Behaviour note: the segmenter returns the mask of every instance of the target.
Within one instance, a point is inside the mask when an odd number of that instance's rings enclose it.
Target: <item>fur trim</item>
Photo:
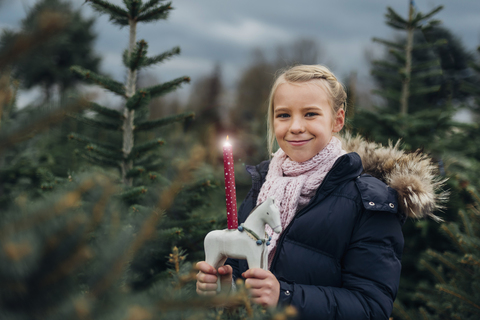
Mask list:
[[[430,158],[419,150],[412,153],[407,153],[399,148],[400,140],[394,145],[391,143],[387,146],[367,141],[359,135],[352,137],[351,133],[347,133],[340,138],[344,150],[348,152],[355,152],[359,154],[363,164],[364,172],[373,176],[384,182],[398,192],[398,199],[399,207],[406,216],[413,218],[423,218],[427,216],[438,222],[443,220],[432,213],[436,210],[444,208],[444,204],[448,198],[449,192],[442,189],[447,179],[441,179],[437,173],[437,166],[433,164]]]

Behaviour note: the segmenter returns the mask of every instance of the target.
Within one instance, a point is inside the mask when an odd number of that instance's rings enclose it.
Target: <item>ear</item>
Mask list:
[[[332,131],[336,133],[337,132],[341,131],[342,127],[343,128],[345,120],[345,111],[342,109],[341,109],[337,111],[336,116],[334,122],[333,129]]]

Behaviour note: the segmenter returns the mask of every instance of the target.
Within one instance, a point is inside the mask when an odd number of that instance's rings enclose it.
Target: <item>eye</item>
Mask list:
[[[318,115],[318,113],[314,112],[309,112],[304,116],[309,117],[313,117]]]
[[[286,113],[280,113],[282,114],[277,114],[276,117],[279,118],[286,118],[290,117],[290,115]]]
[[[267,210],[266,214],[269,215],[269,212]]]

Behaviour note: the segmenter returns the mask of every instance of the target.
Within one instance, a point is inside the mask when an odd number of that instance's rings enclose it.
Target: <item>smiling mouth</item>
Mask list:
[[[312,139],[307,139],[309,140],[287,140],[288,143],[294,146],[301,146],[309,142]]]

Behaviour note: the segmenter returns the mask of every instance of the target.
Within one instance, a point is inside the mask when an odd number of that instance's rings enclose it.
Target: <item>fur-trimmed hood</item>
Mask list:
[[[391,143],[387,146],[367,141],[360,136],[353,137],[351,134],[347,133],[339,138],[342,142],[343,149],[348,152],[356,152],[361,158],[365,173],[369,174],[381,180],[397,191],[398,195],[398,201],[400,208],[406,216],[413,218],[423,218],[428,216],[437,221],[443,220],[432,213],[438,209],[442,209],[445,202],[448,197],[448,192],[442,189],[446,180],[439,177],[437,173],[437,167],[428,156],[419,151],[408,153],[399,149],[399,141],[394,145]]]

